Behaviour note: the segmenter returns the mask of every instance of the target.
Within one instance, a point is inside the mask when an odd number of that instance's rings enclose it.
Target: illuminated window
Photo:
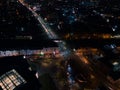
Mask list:
[[[22,84],[25,84],[26,82],[14,69],[4,74],[0,77],[0,85],[3,90],[12,90],[16,87]]]

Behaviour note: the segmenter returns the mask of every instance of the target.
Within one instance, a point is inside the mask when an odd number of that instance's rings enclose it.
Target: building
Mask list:
[[[41,85],[40,84],[38,81],[38,80],[35,76],[35,75],[34,71],[29,70],[30,67],[28,63],[27,64],[27,60],[22,57],[24,56],[18,56],[16,57],[10,57],[0,58],[0,90],[40,90]]]

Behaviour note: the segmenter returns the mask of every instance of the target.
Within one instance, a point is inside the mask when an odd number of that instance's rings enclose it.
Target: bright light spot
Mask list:
[[[35,74],[36,78],[39,78],[39,76],[38,72]]]
[[[21,27],[21,31],[24,31],[24,29],[25,28]]]
[[[27,56],[23,56],[24,60],[26,57]]]
[[[31,41],[32,37],[32,36],[29,37]]]
[[[27,68],[31,71],[32,71],[32,68],[31,67]]]
[[[56,53],[54,50],[53,52],[54,56]]]
[[[109,19],[105,20],[108,22],[109,22]]]
[[[76,51],[75,47],[73,50],[74,51]]]
[[[100,14],[102,16],[105,14]]]
[[[95,76],[91,74],[90,76],[92,80],[93,78],[94,80]]]
[[[114,31],[117,29],[113,28],[111,29]]]
[[[114,62],[112,63],[114,66],[120,64],[118,62]]]
[[[113,38],[120,38],[120,35],[114,35]]]
[[[35,7],[34,5],[33,10],[36,11],[37,9],[36,5]]]
[[[89,63],[87,59],[85,58],[82,59],[84,63],[88,64]]]
[[[41,50],[40,55],[44,55],[44,51],[43,53]]]
[[[45,21],[47,21],[47,18],[44,18]]]
[[[60,40],[55,40],[53,41],[57,43],[58,42],[63,42]]]

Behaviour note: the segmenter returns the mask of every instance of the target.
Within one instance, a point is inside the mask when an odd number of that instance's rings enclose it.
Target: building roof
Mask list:
[[[33,72],[28,69],[29,68],[29,64],[28,64],[26,59],[23,58],[23,56],[19,56],[15,57],[8,57],[0,58],[0,81],[4,82],[4,87],[9,88],[14,88],[14,89],[15,90],[40,90],[39,87],[40,89],[40,85],[37,79],[33,73]],[[6,82],[7,79],[10,83]],[[10,79],[12,75],[13,79]],[[7,89],[8,90],[13,90],[13,89]],[[3,82],[1,85],[0,83],[0,86],[2,86]],[[2,90],[6,90],[6,89],[2,89]],[[22,81],[19,81],[20,80]],[[17,83],[14,83],[15,82]],[[20,84],[17,84],[18,83]]]

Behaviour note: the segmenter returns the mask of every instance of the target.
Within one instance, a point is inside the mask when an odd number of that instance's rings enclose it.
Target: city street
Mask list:
[[[102,70],[102,67],[107,68],[104,66],[103,65],[100,69],[101,64],[97,63],[95,63],[91,60],[90,62],[89,58],[90,57],[86,58],[81,51],[81,53],[78,54],[80,55],[72,54],[70,49],[69,49],[64,41],[59,41],[61,42],[55,42],[59,45],[58,46],[60,49],[61,54],[65,57],[69,57],[71,55],[70,59],[71,57],[72,61],[70,62],[75,62],[77,66],[77,63],[79,67],[74,69],[78,72],[83,71],[81,72],[84,76],[85,75],[87,82],[88,82],[86,86],[84,87],[93,89],[96,88],[100,85],[102,84],[106,86],[109,90],[119,90],[119,88],[115,85],[112,84],[108,78],[107,80],[107,76],[104,72],[104,70]],[[23,5],[27,7],[26,8],[31,11],[36,19],[38,20],[47,36],[51,39],[58,39],[58,37],[53,31],[45,22],[34,10],[30,8],[28,4],[25,3],[21,0],[18,1]],[[88,50],[87,52],[89,52]],[[42,72],[41,70],[40,72]]]

